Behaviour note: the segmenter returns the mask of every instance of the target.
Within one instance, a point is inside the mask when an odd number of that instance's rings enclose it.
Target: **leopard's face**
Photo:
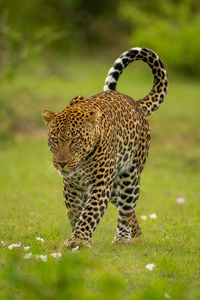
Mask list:
[[[77,108],[75,109],[66,109],[59,113],[55,114],[47,110],[43,110],[43,115],[47,123],[48,127],[48,144],[49,148],[53,155],[53,164],[62,176],[66,177],[73,173],[77,168],[82,163],[86,160],[88,156],[93,150],[98,141],[99,137],[99,133],[97,121],[99,114],[95,111],[87,112],[83,112]]]

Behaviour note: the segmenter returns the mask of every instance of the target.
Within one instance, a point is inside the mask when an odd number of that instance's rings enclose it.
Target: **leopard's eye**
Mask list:
[[[58,143],[58,139],[54,138],[52,138],[52,142],[57,144]]]
[[[73,139],[72,142],[73,143],[77,143],[79,139],[79,137],[77,137]]]

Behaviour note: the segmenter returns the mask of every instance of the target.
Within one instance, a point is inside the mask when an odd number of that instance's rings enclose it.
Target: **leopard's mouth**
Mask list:
[[[56,169],[61,176],[66,178],[71,177],[73,176],[77,169],[77,164],[68,163],[64,163],[64,166],[62,163],[58,163],[55,161],[53,161],[53,164]]]
[[[74,170],[67,170],[69,171],[62,170],[58,170],[59,174],[63,177],[68,178],[66,177],[70,177],[74,174]]]

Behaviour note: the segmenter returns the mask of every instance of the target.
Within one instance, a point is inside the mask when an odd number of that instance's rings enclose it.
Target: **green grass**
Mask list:
[[[94,235],[94,245],[92,249],[84,249],[73,253],[69,250],[64,250],[61,260],[56,260],[49,255],[60,250],[63,242],[71,233],[62,196],[62,179],[51,166],[51,155],[48,150],[46,140],[34,126],[29,134],[22,134],[24,129],[30,132],[29,122],[34,121],[37,127],[42,123],[39,111],[45,106],[55,111],[64,108],[71,97],[80,94],[88,96],[101,91],[108,65],[102,61],[87,61],[79,67],[80,60],[73,60],[66,67],[64,63],[61,69],[67,71],[63,74],[53,72],[41,67],[30,72],[30,67],[26,66],[11,84],[4,82],[1,88],[1,95],[8,99],[9,105],[17,111],[18,121],[23,120],[23,127],[14,142],[0,146],[0,240],[6,241],[7,245],[18,242],[30,247],[32,254],[48,254],[48,262],[24,259],[25,251],[21,248],[10,250],[5,246],[0,247],[0,299],[131,299],[136,300],[167,299],[163,294],[168,293],[172,299],[189,300],[200,299],[200,258],[199,253],[200,215],[200,169],[199,128],[200,122],[198,97],[200,90],[197,82],[181,81],[173,77],[170,81],[169,94],[163,107],[149,119],[151,124],[152,140],[149,158],[142,175],[141,194],[137,206],[137,216],[157,213],[157,219],[140,220],[144,236],[132,246],[119,246],[110,244],[115,232],[117,209],[110,204]],[[137,98],[144,95],[150,89],[152,80],[150,72],[136,64],[134,68],[129,68],[119,82],[119,90]],[[145,265],[153,262],[156,266],[153,271],[147,271]],[[184,197],[187,201],[182,205],[176,203],[176,197]],[[36,241],[37,235],[46,239],[44,243]]]

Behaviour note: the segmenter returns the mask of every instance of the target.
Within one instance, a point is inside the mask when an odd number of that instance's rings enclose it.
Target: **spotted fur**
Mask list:
[[[166,72],[163,65],[156,54],[150,50],[142,48],[134,48],[121,55],[109,72],[106,80],[105,91],[87,99],[81,96],[75,97],[63,111],[55,114],[45,108],[42,113],[48,126],[48,144],[53,156],[53,164],[63,177],[63,193],[72,229],[71,237],[65,242],[66,246],[71,248],[84,245],[90,247],[92,243],[92,236],[110,201],[118,208],[118,216],[116,233],[113,242],[118,243],[129,243],[132,239],[141,235],[141,230],[135,212],[136,202],[139,196],[140,188],[140,176],[147,158],[150,144],[150,131],[147,117],[162,103],[167,90],[167,81]],[[154,86],[151,92],[143,99],[135,101],[130,97],[115,91],[117,81],[124,68],[132,61],[138,59],[146,60],[152,68],[154,76]]]

